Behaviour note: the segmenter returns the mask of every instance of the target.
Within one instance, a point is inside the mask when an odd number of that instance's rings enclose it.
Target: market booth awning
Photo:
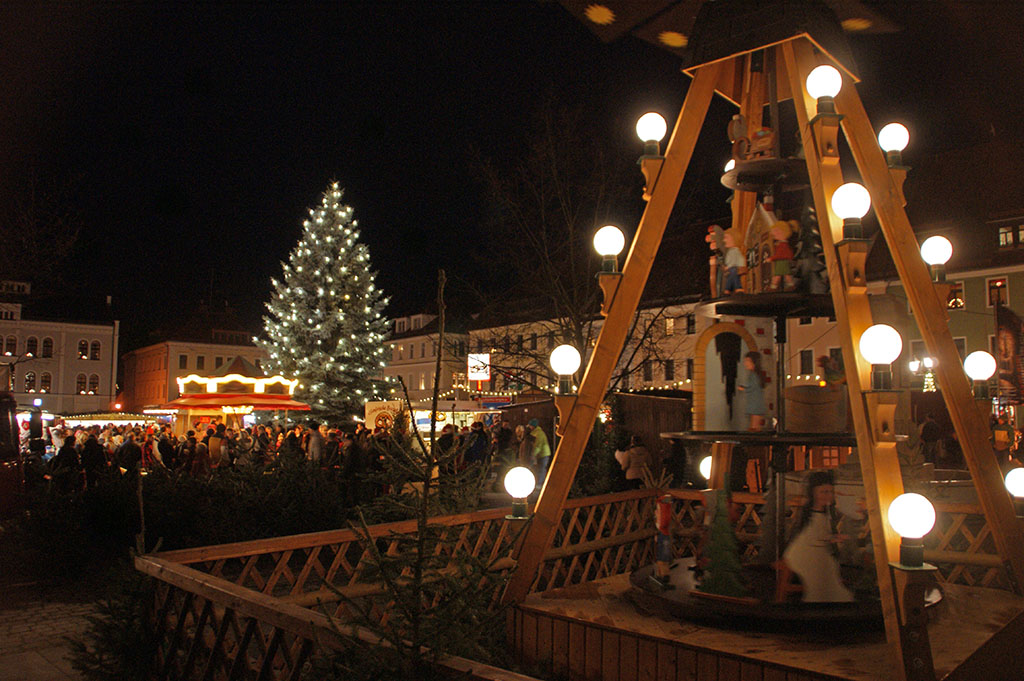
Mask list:
[[[184,395],[168,403],[164,408],[173,409],[203,409],[240,408],[251,407],[252,410],[283,410],[306,411],[310,410],[310,406],[305,403],[292,399],[290,395],[285,395],[266,393],[198,393]]]

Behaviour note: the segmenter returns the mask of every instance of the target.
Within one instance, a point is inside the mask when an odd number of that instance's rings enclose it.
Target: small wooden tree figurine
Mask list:
[[[742,578],[739,546],[729,519],[728,494],[727,490],[717,490],[714,514],[709,530],[708,540],[704,552],[708,562],[704,572],[704,576],[697,588],[700,593],[739,598],[747,595],[747,588]]]

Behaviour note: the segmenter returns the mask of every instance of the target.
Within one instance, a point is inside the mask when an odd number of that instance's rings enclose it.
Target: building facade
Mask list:
[[[31,295],[30,285],[19,282],[3,282],[4,301],[0,303],[0,388],[10,389],[21,407],[39,406],[45,411],[57,414],[73,414],[108,411],[114,408],[117,391],[116,381],[119,326],[118,320],[81,321],[54,319],[34,311],[36,307],[26,299],[18,300]]]
[[[441,353],[440,393],[447,397],[451,397],[456,386],[465,380],[469,335],[457,328],[446,328],[443,344],[439,344],[438,324],[435,315],[417,314],[393,320],[393,332],[388,340],[387,363],[382,373],[385,380],[389,382],[396,399],[402,398],[399,377],[404,384],[413,403],[420,403],[431,400],[435,384],[435,373],[438,353]]]
[[[126,353],[122,358],[124,390],[121,398],[127,411],[141,412],[146,409],[159,408],[180,396],[177,380],[193,374],[210,376],[239,356],[260,369],[267,358],[263,352],[252,344],[238,343],[209,343],[171,340],[154,344]],[[246,337],[243,333],[233,338],[238,342]]]

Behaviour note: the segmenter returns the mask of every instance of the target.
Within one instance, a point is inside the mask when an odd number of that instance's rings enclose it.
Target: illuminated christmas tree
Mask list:
[[[384,364],[384,339],[388,324],[382,312],[388,301],[375,285],[368,248],[361,242],[351,206],[341,204],[342,190],[333,182],[324,194],[320,205],[310,210],[300,239],[283,266],[283,281],[271,279],[274,290],[264,318],[264,335],[255,342],[268,354],[271,371],[300,379],[295,397],[310,404],[316,417],[337,421],[362,411],[366,399],[379,399],[384,387],[378,377]]]

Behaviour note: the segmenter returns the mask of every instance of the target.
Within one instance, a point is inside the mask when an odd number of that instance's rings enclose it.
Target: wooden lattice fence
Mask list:
[[[358,531],[344,529],[318,533],[167,552],[136,558],[137,568],[158,580],[153,615],[161,643],[157,661],[160,679],[295,679],[312,651],[337,644],[327,614],[344,621],[349,613],[338,592],[351,599],[370,598],[383,592],[380,585],[367,576],[369,556]],[[567,501],[532,589],[541,592],[626,573],[653,561],[655,490],[640,490]],[[959,584],[1007,588],[1005,572],[979,505],[939,503],[935,530],[926,537],[926,559],[940,567],[940,579]],[[506,508],[433,519],[444,540],[438,544],[438,551],[469,553],[503,575],[514,568],[513,554],[524,521],[506,519]],[[677,557],[695,554],[704,523],[704,493],[697,490],[673,490]],[[754,557],[764,504],[761,495],[738,493],[731,497],[735,505],[737,535],[746,557]],[[414,521],[368,527],[368,533],[381,552],[395,552],[400,538],[416,531]],[[513,678],[468,661],[455,659],[452,665],[475,669],[476,678]],[[500,596],[500,585],[491,596],[495,604]]]

